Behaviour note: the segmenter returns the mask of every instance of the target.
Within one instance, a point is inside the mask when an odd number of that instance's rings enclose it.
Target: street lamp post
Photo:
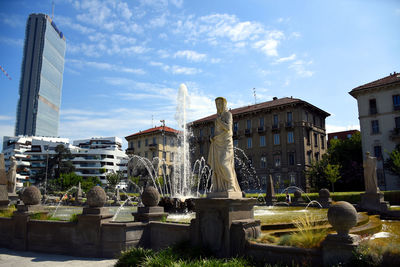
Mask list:
[[[45,196],[47,192],[47,184],[48,168],[48,164],[49,150],[47,146],[46,153],[46,166],[45,179],[44,194]]]

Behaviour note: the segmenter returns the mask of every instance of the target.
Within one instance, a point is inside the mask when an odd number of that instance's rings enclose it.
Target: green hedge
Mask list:
[[[361,194],[366,193],[363,191],[359,192],[337,192],[331,193],[331,197],[333,201],[346,201],[353,204],[358,204],[361,200]],[[400,205],[400,191],[383,191],[384,195],[384,200],[389,202],[391,206],[392,205]],[[302,198],[307,202],[310,200],[318,200],[319,194],[317,193],[305,193],[307,194],[302,194]],[[286,202],[286,194],[276,194],[277,200],[279,202]],[[260,196],[265,197],[265,193],[263,194],[246,194],[246,197],[251,197],[256,198]],[[293,194],[289,194],[293,200],[294,195]]]

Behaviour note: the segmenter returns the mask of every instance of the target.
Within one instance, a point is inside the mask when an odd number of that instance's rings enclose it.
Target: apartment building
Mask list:
[[[344,131],[328,133],[328,147],[329,145],[331,140],[334,139],[345,140],[350,138],[355,134],[361,132],[358,130],[348,130]]]
[[[5,164],[7,170],[10,164],[10,157],[13,156],[17,158],[17,177],[18,187],[22,187],[22,183],[27,181],[34,183],[33,176],[48,166],[48,160],[56,154],[55,150],[58,145],[62,145],[69,149],[73,157],[71,160],[75,168],[75,173],[83,177],[89,177],[94,176],[99,177],[102,183],[106,184],[106,173],[121,171],[126,175],[128,157],[122,150],[122,140],[117,137],[98,137],[87,139],[74,141],[72,146],[67,138],[43,137],[34,136],[26,137],[22,136],[16,137],[11,137],[5,136],[3,139],[3,152],[5,156]]]
[[[396,145],[400,144],[400,74],[395,72],[383,78],[357,87],[352,90],[348,93],[357,100],[361,133],[363,154],[365,159],[365,153],[369,152],[379,160],[377,165],[378,184],[381,190],[396,190],[400,189],[400,182],[398,177],[393,175],[384,168],[384,160],[387,159],[389,153],[395,149]]]
[[[278,99],[274,97],[272,101],[242,107],[230,110],[233,116],[233,136],[234,146],[243,150],[247,156],[251,164],[255,169],[258,177],[264,186],[267,178],[271,173],[278,191],[290,185],[294,185],[307,190],[309,186],[304,174],[305,168],[315,160],[318,161],[327,150],[325,120],[330,114],[300,99],[288,97]],[[216,114],[194,121],[191,125],[194,136],[192,143],[194,154],[191,159],[208,158],[209,140],[214,133],[214,121]]]
[[[178,141],[178,137],[179,131],[169,127],[165,126],[158,126],[160,127],[155,127],[142,131],[133,134],[125,137],[128,143],[128,147],[125,152],[129,155],[135,155],[149,159],[151,162],[155,158],[162,159],[165,163],[167,167],[166,169],[168,176],[171,172],[175,156],[177,151]]]

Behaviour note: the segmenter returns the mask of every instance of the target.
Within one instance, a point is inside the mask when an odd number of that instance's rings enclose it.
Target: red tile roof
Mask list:
[[[355,88],[350,92],[349,93],[354,96],[353,93],[356,92],[367,89],[381,86],[393,84],[400,84],[400,73],[393,72],[395,73],[391,74],[390,75],[385,77],[363,85],[359,86]]]
[[[130,138],[128,137],[138,136],[144,134],[146,134],[156,132],[160,132],[164,130],[166,132],[175,133],[177,134],[181,132],[179,131],[174,129],[166,126],[158,126],[160,127],[156,127],[152,128],[142,131],[135,133],[131,135],[125,137],[125,139]]]
[[[253,105],[246,106],[230,110],[233,116],[240,114],[242,114],[270,108],[275,108],[279,106],[281,106],[293,104],[300,104],[302,103],[308,105],[313,108],[317,109],[327,117],[331,115],[330,114],[304,101],[300,99],[290,97],[284,97],[286,98],[274,99],[274,100],[261,103]],[[213,120],[216,118],[216,114],[211,115],[198,120],[191,122],[194,124],[208,121]]]

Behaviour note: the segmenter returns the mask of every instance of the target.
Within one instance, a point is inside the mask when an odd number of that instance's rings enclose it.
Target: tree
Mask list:
[[[114,190],[118,184],[123,178],[123,173],[119,171],[115,172],[108,173],[106,174],[106,178],[108,185],[108,187]]]
[[[336,189],[341,191],[354,190],[364,190],[363,173],[363,157],[362,152],[361,137],[360,133],[356,133],[351,136],[353,137],[344,140],[336,139],[331,140],[328,150],[329,163],[335,165],[341,165],[340,174],[341,178],[336,185]]]
[[[305,171],[305,175],[309,182],[312,189],[312,191],[318,191],[319,189],[328,187],[328,180],[326,179],[326,175],[325,171],[326,167],[329,163],[329,155],[326,154],[325,153],[320,161],[313,161],[308,167]]]
[[[332,192],[334,192],[334,183],[341,178],[340,173],[340,168],[341,166],[337,164],[332,164],[328,163],[325,168],[324,173],[327,180],[331,182],[332,186]]]
[[[73,165],[71,160],[73,157],[69,149],[64,146],[64,145],[61,144],[56,146],[55,151],[56,153],[49,162],[50,165],[50,161],[53,168],[55,167],[55,178],[59,178],[62,173],[69,173],[74,172],[75,169]]]
[[[400,177],[400,145],[397,145],[395,149],[392,152],[388,153],[389,156],[390,157],[385,160],[384,167],[392,174]]]

